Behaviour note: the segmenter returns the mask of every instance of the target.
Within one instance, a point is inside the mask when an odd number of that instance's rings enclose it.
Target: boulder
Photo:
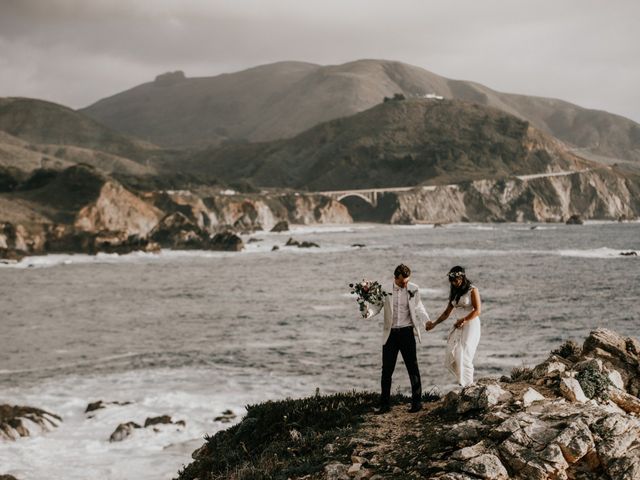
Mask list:
[[[560,384],[559,386],[561,394],[568,400],[573,402],[585,403],[588,399],[585,395],[579,382],[574,378],[569,377],[565,377],[560,380]]]
[[[328,463],[324,468],[325,476],[326,480],[349,480],[350,476],[347,473],[350,467],[346,465],[342,464],[338,462]]]
[[[231,251],[241,251],[244,247],[242,239],[234,233],[228,231],[226,232],[218,233],[213,236],[208,244],[208,249],[214,250]]]
[[[111,435],[108,442],[118,442],[123,440],[127,438],[132,434],[134,430],[142,428],[140,425],[134,422],[123,423],[118,425],[118,426]]]
[[[567,462],[571,463],[575,463],[584,457],[587,453],[593,449],[595,445],[593,437],[589,428],[583,420],[577,419],[564,429],[554,440],[560,448]]]
[[[529,387],[523,395],[522,399],[523,405],[525,408],[531,405],[532,403],[545,400],[545,397],[533,388]]]
[[[5,404],[0,406],[0,439],[15,440],[21,437],[31,436],[39,430],[41,432],[46,432],[58,426],[62,422],[62,418],[59,416],[41,409],[25,406],[13,406]]]
[[[463,388],[459,395],[457,407],[457,413],[463,413],[474,410],[486,410],[500,403],[506,402],[512,398],[512,394],[503,389],[498,383],[493,382],[485,385],[475,384]]]
[[[596,329],[589,334],[584,343],[583,348],[584,353],[593,357],[601,359],[605,365],[609,370],[614,369],[620,373],[624,383],[625,389],[632,395],[639,396],[640,392],[640,342],[634,338],[626,337],[607,329]]]
[[[109,402],[105,402],[101,400],[97,400],[99,401],[89,403],[85,409],[85,413],[89,413],[96,410],[105,408],[110,405],[114,405],[123,406],[131,404],[132,403],[127,401],[123,402],[117,401]]]
[[[149,426],[160,424],[171,424],[175,423],[172,420],[171,416],[167,415],[161,415],[163,416],[153,417],[148,417],[145,421],[144,426],[145,428]]]
[[[504,466],[496,455],[488,453],[484,453],[475,457],[474,457],[463,463],[460,467],[461,471],[483,479],[502,480],[506,480],[510,478],[507,471]]]
[[[569,217],[566,222],[567,225],[582,225],[585,223],[580,215],[574,214]]]
[[[640,415],[640,399],[633,395],[629,394],[622,390],[615,388],[610,388],[608,392],[608,396],[610,400],[623,410],[628,413],[632,413]]]
[[[269,231],[273,232],[277,232],[275,233],[289,231],[289,224],[286,220],[282,220],[278,222],[274,225],[274,227]]]

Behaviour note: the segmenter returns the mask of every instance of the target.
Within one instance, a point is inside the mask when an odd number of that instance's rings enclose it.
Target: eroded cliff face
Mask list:
[[[453,187],[440,187],[432,191],[418,190],[396,194],[396,206],[389,214],[389,223],[404,223],[408,221],[434,223],[466,221],[487,222],[506,221],[561,222],[576,214],[588,219],[603,219],[636,218],[640,213],[632,187],[627,179],[608,170],[601,169],[560,176],[553,176],[523,180],[516,179],[502,180],[481,180]]]
[[[162,211],[146,202],[126,189],[121,185],[108,180],[101,188],[97,199],[80,209],[73,224],[79,231],[90,232],[108,231],[115,232],[124,232],[128,235],[146,236],[164,215]]]

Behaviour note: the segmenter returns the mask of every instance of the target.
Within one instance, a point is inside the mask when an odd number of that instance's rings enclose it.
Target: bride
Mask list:
[[[456,377],[459,384],[463,387],[473,383],[474,368],[473,360],[480,338],[480,323],[481,303],[479,291],[466,276],[464,267],[454,266],[448,273],[450,288],[449,302],[445,310],[435,322],[427,322],[426,329],[431,330],[437,325],[447,319],[453,311],[455,322],[449,334],[446,356],[446,366]]]

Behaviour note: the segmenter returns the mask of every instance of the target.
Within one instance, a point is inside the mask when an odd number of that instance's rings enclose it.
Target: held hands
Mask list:
[[[463,318],[458,320],[457,320],[454,325],[455,329],[460,328],[464,325],[465,321],[465,319]]]
[[[436,324],[435,323],[431,321],[427,321],[425,324],[425,329],[428,331],[432,330],[434,328]]]

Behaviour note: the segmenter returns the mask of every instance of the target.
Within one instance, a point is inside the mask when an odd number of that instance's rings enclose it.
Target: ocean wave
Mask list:
[[[592,249],[569,249],[547,250],[533,250],[509,249],[501,250],[479,249],[466,249],[446,248],[425,250],[417,253],[417,255],[431,257],[445,256],[458,257],[497,256],[517,255],[548,256],[577,257],[582,258],[629,258],[621,253],[626,252],[637,251],[633,249],[614,249],[607,247]]]

